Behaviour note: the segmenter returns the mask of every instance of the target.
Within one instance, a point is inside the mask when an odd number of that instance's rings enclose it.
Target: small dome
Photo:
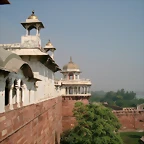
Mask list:
[[[50,40],[49,40],[47,44],[45,45],[44,49],[50,51],[48,50],[52,51],[55,51],[56,49],[52,44]]]
[[[53,46],[50,40],[49,40],[47,44],[46,45],[46,46],[53,47]]]
[[[79,66],[76,64],[72,62],[72,58],[70,56],[70,62],[67,64],[63,66],[63,70],[71,69],[75,69],[79,70]]]
[[[38,19],[38,18],[34,13],[34,11],[32,11],[32,14],[27,18],[30,19]]]

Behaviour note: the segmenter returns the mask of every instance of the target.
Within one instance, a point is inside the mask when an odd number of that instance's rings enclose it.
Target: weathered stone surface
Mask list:
[[[73,109],[76,102],[84,102],[82,103],[87,104],[89,103],[87,97],[83,97],[79,98],[81,97],[78,98],[78,96],[74,96],[76,97],[75,99],[73,95],[72,99],[71,97],[63,97],[62,100],[62,127],[63,131],[67,130],[73,127],[74,127],[74,126],[76,122],[75,117],[73,115]]]
[[[120,122],[122,126],[121,125],[121,130],[144,130],[144,111],[135,110],[133,111],[126,111],[120,110],[122,111],[115,111],[113,112],[119,120],[119,122]]]
[[[60,135],[62,131],[62,121],[61,123],[62,117],[62,100],[61,96],[56,98],[52,99],[36,104],[34,104],[16,109],[8,112],[2,113],[0,115],[0,143],[3,144],[37,144],[54,144],[56,140],[58,144],[60,141]]]

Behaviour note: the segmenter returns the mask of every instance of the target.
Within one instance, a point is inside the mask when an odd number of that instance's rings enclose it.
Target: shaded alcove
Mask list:
[[[10,82],[9,78],[7,78],[5,84],[5,105],[6,107],[9,103],[9,86]]]

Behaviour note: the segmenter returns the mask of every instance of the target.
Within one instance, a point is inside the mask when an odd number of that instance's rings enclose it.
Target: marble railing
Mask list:
[[[14,47],[12,48],[16,47],[20,47],[21,44],[19,43],[15,43],[13,44],[0,44],[0,47],[5,48],[9,48]]]

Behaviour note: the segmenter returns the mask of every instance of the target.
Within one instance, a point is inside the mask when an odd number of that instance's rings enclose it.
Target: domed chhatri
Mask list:
[[[46,46],[53,48],[53,46],[49,38],[47,45],[46,43]]]
[[[35,15],[34,10],[33,10],[31,15],[26,19],[26,22],[23,22],[21,23],[23,27],[27,30],[36,29],[40,31],[41,28],[44,28],[44,26],[42,22],[40,21],[39,20],[37,16]]]
[[[52,44],[50,40],[49,40],[47,44],[45,45],[44,49],[46,53],[49,51],[51,51],[52,52],[51,57],[53,60],[54,58],[54,52],[56,49]]]
[[[72,57],[70,57],[70,62],[67,64],[63,66],[63,70],[79,70],[79,66],[72,61]]]
[[[38,19],[38,17],[34,14],[34,10],[33,9],[32,14],[27,18],[30,19]]]
[[[26,30],[26,35],[24,36],[22,36],[21,41],[22,41],[21,46],[24,47],[26,46],[26,42],[27,43],[32,43],[32,45],[30,44],[27,45],[29,47],[34,47],[41,48],[41,45],[40,32],[41,29],[45,27],[44,26],[42,22],[40,21],[39,20],[37,16],[35,15],[34,10],[33,10],[31,15],[26,19],[26,21],[21,23],[22,25]],[[36,30],[36,34],[35,35],[31,35],[31,30],[34,29]]]

